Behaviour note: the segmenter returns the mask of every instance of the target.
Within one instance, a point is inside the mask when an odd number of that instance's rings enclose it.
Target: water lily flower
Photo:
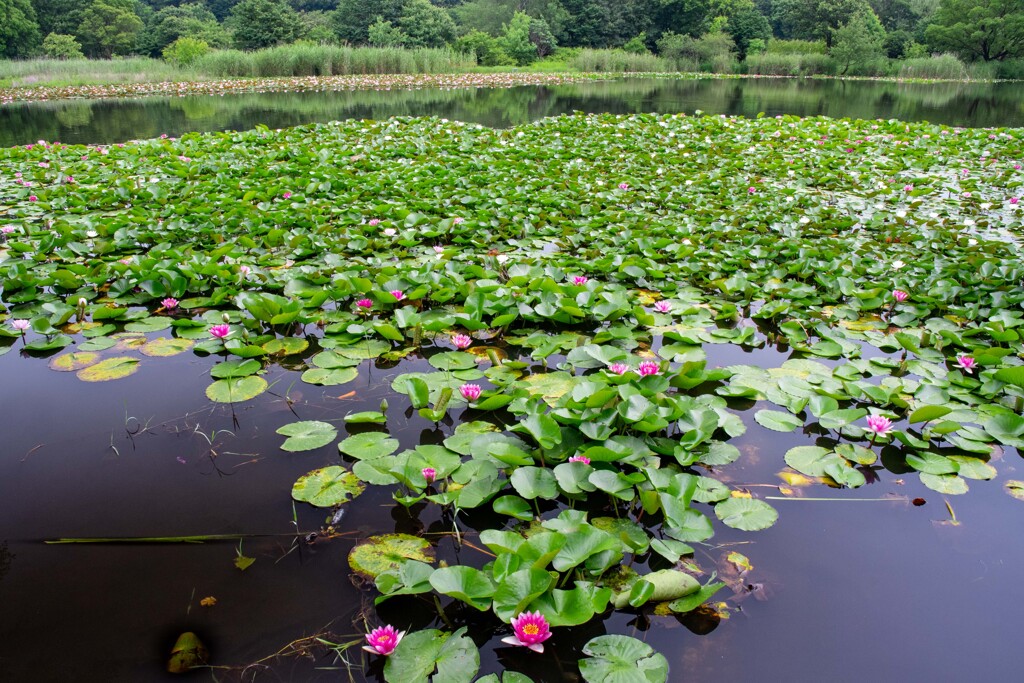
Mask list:
[[[239,267],[239,271],[241,275],[245,276],[251,273],[251,268],[246,265],[242,265]]]
[[[1020,163],[1014,165],[1014,169],[1017,170],[1021,170],[1022,166]]]
[[[29,329],[30,325],[30,321],[25,319],[14,319],[11,322],[11,327],[20,332],[24,335],[25,331]]]
[[[548,623],[542,614],[538,611],[533,613],[525,612],[512,619],[511,623],[515,635],[503,638],[502,642],[513,645],[526,647],[541,654],[544,649],[542,643],[552,636]]]
[[[369,226],[374,227],[380,224],[380,219],[375,218],[369,220],[368,223]]]
[[[453,223],[457,225],[462,223],[464,222],[464,218],[460,217],[457,217],[453,218]]]
[[[629,370],[629,368],[626,364],[622,363],[613,363],[607,368],[609,372],[619,375],[623,374]]]
[[[211,335],[215,338],[219,339],[223,339],[227,337],[230,333],[230,329],[229,325],[225,324],[211,326],[209,331]]]
[[[472,343],[472,339],[468,335],[462,334],[456,334],[451,337],[452,342],[459,350],[469,347]]]
[[[173,297],[169,297],[162,300],[161,304],[164,308],[170,310],[178,307],[179,301]]]
[[[291,198],[292,194],[290,191],[287,191],[283,193],[282,197],[287,200]]]
[[[978,365],[977,361],[970,355],[959,355],[956,360],[958,366],[965,372],[971,375]]]
[[[750,187],[748,187],[748,194],[752,194],[756,193],[756,188],[752,186]]]
[[[373,304],[372,299],[364,298],[357,301],[356,304],[358,307],[366,309],[372,308]]]
[[[475,384],[463,384],[459,389],[462,396],[469,401],[475,401],[480,397],[482,390],[480,386]]]
[[[671,304],[667,301],[659,301],[654,304],[654,308],[656,312],[663,313],[667,313],[671,312],[672,308]]]
[[[571,279],[572,284],[576,286],[581,286],[585,284],[589,279],[585,276],[573,276]]]
[[[895,260],[891,265],[891,267],[895,270],[899,270],[906,266],[906,263],[901,260]]]
[[[889,433],[892,429],[892,424],[891,420],[883,416],[877,415],[870,415],[866,418],[867,422],[867,429],[876,435],[881,436]]]
[[[914,186],[912,184],[909,184],[905,185],[904,190],[906,192],[911,192],[914,190]]]
[[[9,226],[4,226],[0,228],[0,232],[1,232],[6,235],[12,233],[16,231],[16,228],[13,226],[7,225]]]
[[[1012,197],[1009,199],[1009,203],[1014,205],[1018,204],[1020,198],[1016,197]]]
[[[623,182],[618,185],[619,189],[624,191],[629,189],[629,184],[625,182]]]
[[[582,463],[586,465],[590,465],[591,463],[590,459],[586,456],[582,455],[574,455],[569,458],[567,462],[578,462]]]
[[[386,656],[392,654],[405,634],[405,631],[398,631],[390,625],[386,625],[375,629],[365,636],[369,645],[363,646],[363,649],[371,653]]]
[[[428,485],[433,483],[436,479],[437,473],[435,468],[429,467],[424,467],[421,472],[425,480]]]
[[[27,198],[30,202],[34,202],[38,201],[38,199],[36,195],[31,195]]]
[[[392,290],[390,293],[395,299],[399,301],[405,298],[404,293],[400,290]]]
[[[660,369],[658,363],[651,361],[642,361],[638,367],[638,373],[642,376],[658,375]]]
[[[897,302],[903,302],[909,297],[908,293],[902,290],[897,289],[892,291],[892,295],[893,299]]]
[[[433,249],[436,254],[440,255],[444,253],[444,247],[443,247],[439,245],[434,245]]]

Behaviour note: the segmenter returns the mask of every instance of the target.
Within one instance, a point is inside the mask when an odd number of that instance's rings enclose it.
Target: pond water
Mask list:
[[[750,116],[779,114],[921,121],[968,127],[1024,126],[1024,100],[1019,83],[972,84],[954,83],[920,84],[862,81],[770,79],[711,79],[693,80],[638,78],[551,86],[528,86],[500,89],[435,89],[317,93],[273,93],[215,96],[155,97],[137,99],[69,100],[0,106],[0,147],[29,143],[40,139],[85,144],[110,143],[197,131],[246,130],[260,124],[275,128],[345,119],[381,119],[393,116],[437,116],[495,127],[509,127],[545,117],[578,111],[594,113],[691,113],[699,109],[707,113]]]
[[[0,465],[3,562],[0,566],[0,592],[5,614],[0,623],[0,672],[10,681],[154,681],[174,679],[162,669],[177,634],[196,631],[211,650],[218,680],[345,681],[339,663],[321,649],[305,648],[309,655],[266,659],[293,641],[319,633],[337,642],[358,637],[359,613],[373,610],[370,593],[360,592],[346,574],[346,555],[357,538],[384,532],[422,533],[438,541],[439,557],[451,563],[483,564],[474,532],[494,522],[485,512],[459,518],[465,545],[456,551],[450,527],[431,507],[406,511],[381,490],[371,490],[346,507],[334,538],[309,542],[302,536],[323,526],[324,512],[290,502],[290,485],[299,475],[337,461],[334,444],[309,453],[285,454],[274,430],[298,418],[333,422],[343,435],[368,429],[342,423],[345,413],[376,409],[385,396],[390,401],[387,428],[405,447],[440,442],[460,423],[480,416],[458,410],[438,426],[418,416],[388,385],[399,373],[432,369],[414,356],[390,368],[365,361],[356,382],[340,387],[314,387],[299,381],[297,372],[273,365],[266,376],[273,388],[258,400],[231,407],[213,407],[202,398],[214,358],[147,359],[138,374],[117,382],[84,385],[70,373],[53,373],[45,359],[10,353],[0,358],[6,390],[0,415],[6,445]],[[630,634],[646,640],[668,657],[672,680],[960,681],[980,673],[1012,680],[1019,670],[1014,624],[1024,589],[1018,577],[1024,546],[1013,541],[1021,503],[1002,493],[1002,479],[1020,477],[1019,456],[1010,449],[998,463],[999,480],[972,482],[971,494],[953,499],[959,526],[952,525],[941,495],[924,488],[904,465],[870,468],[874,481],[855,491],[815,486],[772,499],[781,516],[773,528],[752,535],[715,524],[714,546],[700,546],[694,559],[706,572],[720,571],[733,585],[717,597],[729,601],[728,617],[649,618],[617,612],[579,627],[558,629],[544,656],[500,645],[490,622],[469,609],[449,609],[453,625],[467,624],[482,649],[483,672],[512,668],[545,683],[575,680],[572,667],[587,639],[606,632]],[[790,446],[830,443],[814,425],[785,436],[765,429],[748,418],[767,403],[732,401],[750,429],[734,442],[744,457],[714,474],[731,486],[759,491],[778,486],[783,454]],[[68,537],[149,537],[244,533],[241,550],[257,561],[243,573],[233,566],[239,542],[48,545],[43,541]],[[707,345],[709,367],[749,363],[771,368],[797,355],[783,348],[744,349],[729,345]],[[396,599],[377,607],[381,620],[445,628],[427,602]],[[755,567],[741,578],[724,557],[740,551]],[[354,680],[384,681],[379,661],[364,672],[352,669]],[[199,606],[207,595],[218,599],[214,607]],[[441,351],[427,342],[423,354]]]

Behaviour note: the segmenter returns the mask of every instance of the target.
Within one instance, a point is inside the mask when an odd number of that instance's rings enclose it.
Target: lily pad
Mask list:
[[[619,635],[603,635],[590,640],[583,648],[583,652],[587,657],[579,660],[581,674],[587,683],[666,683],[670,666],[664,656],[656,652],[650,645],[631,637]]]
[[[220,403],[237,403],[250,400],[263,393],[268,388],[268,384],[263,378],[256,376],[248,376],[246,377],[218,380],[207,386],[205,393],[209,400]]]
[[[715,514],[723,523],[730,527],[747,531],[754,531],[766,529],[773,525],[778,517],[777,511],[764,501],[749,498],[733,497],[719,503],[715,507]]]
[[[275,432],[289,437],[281,446],[282,451],[298,452],[319,448],[332,442],[337,435],[337,429],[331,424],[319,421],[301,421],[282,426]]]
[[[355,572],[372,580],[381,573],[396,568],[405,560],[414,560],[431,564],[434,560],[434,552],[429,542],[419,537],[399,533],[371,537],[353,547],[348,556],[349,567]]]
[[[99,382],[120,379],[132,375],[138,370],[139,360],[135,357],[121,356],[104,360],[78,371],[77,377],[83,381],[90,382]]]
[[[187,351],[192,348],[194,342],[188,339],[176,338],[157,338],[146,343],[139,349],[142,354],[153,357],[167,357],[174,356]]]
[[[399,441],[381,432],[365,432],[365,433],[349,436],[338,444],[339,451],[359,460],[383,457],[393,453],[399,448]]]
[[[54,357],[49,363],[49,367],[54,370],[64,372],[76,371],[94,364],[98,361],[100,357],[98,353],[84,352],[73,352]]]
[[[363,492],[365,485],[352,473],[340,466],[332,466],[312,471],[301,477],[294,484],[292,490],[292,497],[296,500],[309,503],[318,507],[332,507],[352,500]]]

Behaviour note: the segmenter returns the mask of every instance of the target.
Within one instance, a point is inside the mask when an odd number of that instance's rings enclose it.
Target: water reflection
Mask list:
[[[380,119],[395,116],[437,116],[495,127],[510,127],[548,116],[579,111],[623,114],[695,112],[752,116],[757,114],[897,119],[976,127],[997,126],[1024,126],[1024,107],[1017,84],[904,84],[888,82],[775,79],[704,80],[628,79],[614,81],[498,89],[360,91],[329,93],[276,93],[83,101],[61,101],[5,105],[0,111],[0,146],[23,144],[41,139],[75,143],[106,143],[199,131],[242,130],[261,124],[274,128],[343,119]]]

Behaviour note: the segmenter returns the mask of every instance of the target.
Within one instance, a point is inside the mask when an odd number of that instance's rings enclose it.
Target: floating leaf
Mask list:
[[[138,370],[139,360],[133,357],[123,356],[107,359],[78,371],[77,378],[87,382],[99,382],[120,379],[132,375]]]
[[[646,643],[627,636],[617,635],[604,635],[592,639],[583,647],[583,652],[587,657],[578,661],[583,679],[589,683],[665,683],[668,677],[669,667],[667,660]]]
[[[389,437],[386,433],[378,432],[365,432],[365,433],[349,436],[338,444],[339,451],[357,459],[373,459],[389,455],[395,452],[399,446],[399,441]]]
[[[418,537],[399,533],[371,537],[353,547],[348,556],[349,567],[356,573],[372,579],[385,571],[396,568],[403,562],[410,559],[426,563],[433,563],[433,550],[428,541]]]
[[[262,345],[264,350],[271,355],[281,355],[285,356],[301,354],[309,347],[309,342],[305,339],[292,337],[270,340]]]
[[[929,488],[940,493],[951,495],[959,495],[967,493],[968,486],[965,480],[954,474],[930,474],[922,472],[919,476],[922,483]]]
[[[289,437],[281,446],[282,450],[297,452],[316,449],[332,442],[337,437],[337,429],[331,424],[319,421],[301,421],[282,426],[275,432]]]
[[[773,525],[778,517],[777,511],[764,501],[747,498],[730,498],[715,505],[715,514],[727,526],[747,531],[754,531],[766,529]]]
[[[1016,499],[1024,501],[1024,481],[1016,480],[1008,480],[1004,483],[1004,487],[1007,493]]]
[[[94,364],[99,360],[99,354],[86,352],[75,352],[61,355],[54,357],[49,363],[49,367],[54,370],[63,372],[76,371]]]
[[[362,493],[365,487],[354,474],[339,466],[332,466],[312,471],[301,477],[294,484],[292,490],[292,497],[296,500],[309,503],[318,507],[331,507],[350,501]]]
[[[346,368],[328,369],[322,369],[318,368],[305,371],[301,376],[302,381],[311,384],[330,386],[334,386],[344,384],[353,381],[358,375],[357,369],[353,367],[344,367]]]
[[[184,673],[195,667],[203,666],[208,662],[209,654],[205,646],[194,632],[185,632],[178,637],[172,649],[170,658],[167,667],[169,673]]]
[[[205,392],[207,397],[212,401],[220,403],[234,403],[247,401],[263,393],[268,388],[268,384],[263,378],[255,376],[249,376],[240,378],[218,380],[209,385]]]
[[[767,410],[760,410],[755,413],[754,418],[760,425],[774,431],[783,432],[790,432],[804,425],[803,420],[789,413],[779,411]]]
[[[168,357],[180,354],[191,349],[194,344],[191,340],[179,338],[157,338],[146,343],[139,349],[142,354],[153,357]]]

